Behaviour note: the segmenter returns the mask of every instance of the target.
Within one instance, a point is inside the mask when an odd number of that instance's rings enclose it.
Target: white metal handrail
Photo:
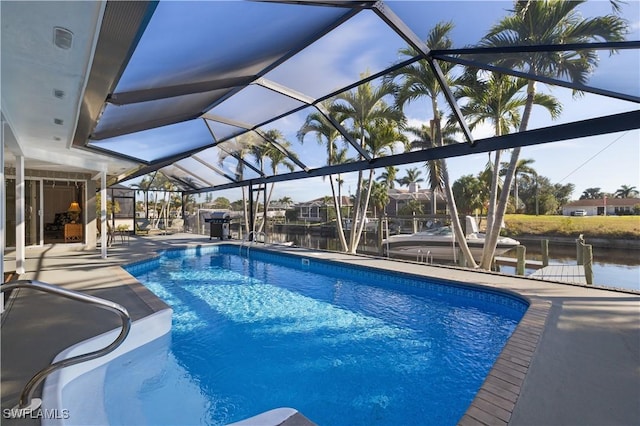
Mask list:
[[[25,386],[21,394],[17,408],[22,409],[28,407],[33,410],[37,409],[41,405],[41,400],[37,398],[32,398],[35,388],[50,374],[62,368],[98,358],[108,354],[116,349],[126,339],[131,327],[131,318],[126,308],[114,302],[97,297],[34,280],[19,280],[0,285],[0,293],[18,288],[26,288],[37,290],[94,305],[102,309],[113,311],[120,316],[122,323],[122,328],[120,333],[112,343],[101,349],[69,358],[61,360],[46,367],[37,372],[28,382]]]
[[[242,249],[246,241],[250,244],[247,247],[247,255],[248,257],[250,247],[253,242],[258,242],[257,240],[257,236],[262,235],[263,239],[262,243],[265,244],[267,243],[267,237],[265,232],[261,231],[250,231],[247,235],[243,240],[240,246],[239,253],[241,256],[242,254]],[[253,235],[253,239],[251,238]]]
[[[426,250],[428,251],[424,254],[421,249],[418,249],[416,260],[416,261],[422,263],[426,263],[424,262],[431,264],[433,263],[433,256],[430,250]]]

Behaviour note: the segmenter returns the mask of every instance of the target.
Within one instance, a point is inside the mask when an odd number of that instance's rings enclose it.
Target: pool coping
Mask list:
[[[462,425],[481,424],[553,424],[582,423],[577,419],[595,413],[595,418],[605,418],[609,424],[628,424],[630,418],[640,418],[640,409],[633,402],[640,393],[640,374],[636,367],[640,365],[637,347],[640,328],[637,314],[640,310],[640,296],[632,292],[519,278],[514,276],[455,268],[396,261],[390,262],[382,258],[288,247],[267,245],[269,249],[297,255],[308,255],[349,264],[357,264],[367,267],[385,265],[382,269],[405,272],[416,270],[417,275],[439,278],[446,281],[460,281],[471,287],[477,285],[495,290],[513,292],[528,300],[531,304],[502,351],[465,414],[459,421]],[[126,286],[140,287],[141,296],[152,295],[145,303],[149,306],[166,306],[127,272],[121,265],[155,257],[165,248],[177,249],[218,243],[195,239],[191,234],[180,239],[165,241],[162,237],[137,239],[144,245],[136,247],[136,239],[127,247],[117,247],[110,260],[104,260],[108,270],[101,267],[92,270],[92,274],[101,276],[102,281],[118,281]],[[594,350],[603,362],[594,364],[592,353],[587,361],[569,359],[568,373],[559,372],[559,368],[564,366],[551,351],[560,350],[566,364],[567,357],[584,348],[584,335],[569,334],[569,342],[559,340],[568,338],[557,330],[567,324],[566,315],[576,315],[565,307],[575,300],[574,294],[581,296],[587,293],[593,300],[590,309],[600,320],[603,316],[596,303],[602,300],[609,303],[602,311],[616,320],[627,320],[613,325],[607,320],[596,323],[601,330],[594,336],[617,340],[613,346],[592,344],[589,348]],[[80,263],[70,253],[70,260],[60,260],[61,256],[52,256],[51,260],[45,259],[46,249],[29,269],[30,273],[19,278],[35,279],[43,269],[43,281],[66,283],[74,276],[73,268]],[[580,386],[585,380],[575,380],[575,370],[591,381],[604,378],[605,383],[597,382],[596,388]],[[606,406],[596,403],[577,405],[576,400],[600,398]],[[581,316],[568,325],[593,326]],[[549,390],[539,384],[550,379],[554,382]],[[619,336],[626,333],[626,348],[621,347]],[[611,417],[612,406],[623,414]],[[615,393],[620,389],[624,393],[622,398]],[[241,244],[234,241],[225,241],[224,244]],[[629,342],[628,335],[631,330],[633,340]],[[95,254],[91,254],[91,262],[95,262]],[[569,382],[562,381],[562,373]],[[157,245],[149,251],[152,242]],[[112,276],[104,278],[106,271]],[[631,308],[633,316],[628,316]],[[538,413],[544,411],[542,418]],[[3,409],[5,396],[3,391]]]

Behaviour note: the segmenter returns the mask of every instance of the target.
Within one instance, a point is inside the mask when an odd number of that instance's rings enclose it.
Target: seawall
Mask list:
[[[591,238],[586,234],[584,237],[586,244],[590,244],[595,248],[610,248],[623,249],[640,250],[640,239],[618,239],[596,238]],[[577,237],[559,237],[549,236],[527,235],[521,235],[513,238],[515,238],[523,243],[535,243],[546,239],[551,243],[558,245],[565,245],[570,246],[575,245]]]

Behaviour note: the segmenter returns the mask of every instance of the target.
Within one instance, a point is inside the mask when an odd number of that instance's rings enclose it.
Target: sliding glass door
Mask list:
[[[25,200],[25,246],[42,245],[42,231],[43,227],[42,216],[42,184],[41,180],[26,179],[24,192]],[[6,209],[5,238],[7,247],[16,247],[16,187],[15,179],[11,178],[6,178]]]

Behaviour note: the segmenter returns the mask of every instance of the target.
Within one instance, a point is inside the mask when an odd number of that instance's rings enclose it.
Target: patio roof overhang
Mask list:
[[[595,83],[582,84],[499,65],[494,60],[502,54],[594,50],[607,55],[612,51],[637,57],[640,41],[479,48],[464,40],[452,49],[431,50],[423,40],[429,25],[454,19],[456,15],[448,2],[320,1],[275,1],[247,2],[134,2],[106,1],[99,10],[88,11],[95,20],[94,44],[87,52],[87,74],[78,97],[77,123],[70,138],[70,147],[81,153],[127,165],[110,174],[112,183],[123,182],[159,170],[187,194],[227,189],[255,183],[268,183],[412,163],[579,138],[640,128],[640,70],[628,69],[626,83],[600,76]],[[385,76],[423,60],[441,85],[442,97],[459,129],[461,143],[373,157],[327,108],[325,102],[367,83],[379,84]],[[444,64],[481,69],[531,79],[547,85],[614,98],[626,105],[615,113],[597,112],[578,120],[490,138],[475,139],[442,70]],[[304,145],[297,143],[295,133],[311,113],[325,117],[345,142],[349,161],[339,164],[328,165]],[[292,169],[260,162],[247,153],[263,147],[278,151]],[[483,9],[483,2],[464,3],[470,15]],[[398,59],[398,50],[410,46],[416,54]],[[16,2],[7,10],[19,14],[21,2]],[[276,130],[285,134],[283,140],[273,137]],[[413,19],[428,12],[429,20]],[[610,55],[603,60],[615,60],[616,55]],[[16,113],[8,113],[9,123]],[[16,138],[22,138],[18,128]]]

